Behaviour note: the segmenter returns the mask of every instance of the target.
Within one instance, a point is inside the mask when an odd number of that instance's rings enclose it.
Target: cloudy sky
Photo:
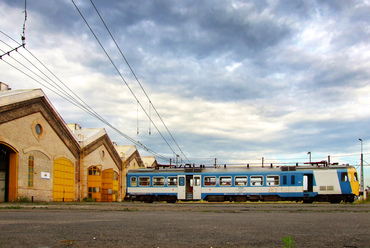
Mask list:
[[[76,5],[110,57],[109,59],[72,2],[68,0],[53,1],[34,0],[27,2],[27,20],[25,24],[26,48],[41,61],[67,86],[107,121],[123,133],[164,157],[174,159],[176,153],[186,162],[211,165],[217,157],[217,164],[261,164],[263,156],[266,163],[309,162],[308,150],[312,152],[312,161],[321,161],[331,154],[331,162],[348,163],[356,166],[360,165],[361,138],[363,142],[365,165],[370,164],[370,129],[370,1],[362,1],[163,1],[112,1],[93,0],[95,6],[138,79],[133,75],[109,34],[91,2],[87,0],[74,0]],[[46,74],[50,75],[24,48],[0,60],[0,80],[15,89],[42,88],[67,123],[79,123],[83,128],[104,127],[113,141],[120,145],[134,144],[97,119],[71,104],[39,83],[54,83],[33,67],[30,61]],[[19,45],[24,21],[24,0],[0,0],[0,48],[3,53]],[[145,149],[139,148],[141,155],[151,155]],[[49,76],[57,84],[64,87],[54,76]]]

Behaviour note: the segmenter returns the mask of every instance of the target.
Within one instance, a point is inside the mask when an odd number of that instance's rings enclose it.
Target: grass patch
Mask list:
[[[0,209],[22,209],[22,207],[20,206],[6,206],[4,207],[0,207]]]
[[[18,201],[22,203],[26,203],[30,202],[28,198],[25,196],[23,197],[19,197],[19,200]]]
[[[364,200],[358,200],[353,203],[360,204],[369,204],[370,202],[370,198],[368,198]]]

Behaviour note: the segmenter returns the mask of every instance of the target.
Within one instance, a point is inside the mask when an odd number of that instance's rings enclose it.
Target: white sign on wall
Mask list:
[[[41,172],[41,178],[44,179],[50,179],[50,173],[46,172]]]

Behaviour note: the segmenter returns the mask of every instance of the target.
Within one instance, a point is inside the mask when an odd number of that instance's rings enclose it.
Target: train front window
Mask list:
[[[235,186],[247,186],[248,182],[248,178],[245,176],[238,176],[236,177],[235,178]]]
[[[139,177],[139,186],[150,186],[150,177]]]
[[[341,173],[341,181],[343,182],[347,182],[348,178],[348,174],[345,172],[346,173]]]
[[[281,183],[280,182],[279,176],[275,176],[276,175],[272,176],[267,176],[266,179],[266,184],[269,186],[277,186]]]
[[[355,172],[354,175],[354,181],[357,182],[358,180],[357,172]]]
[[[131,177],[131,185],[132,187],[136,187],[137,185],[137,178],[135,177]]]
[[[204,185],[207,186],[216,186],[216,177],[206,176],[208,177],[204,177]]]
[[[168,177],[167,180],[167,185],[170,186],[177,186],[177,177]]]
[[[153,186],[164,186],[164,177],[153,177]]]
[[[220,180],[219,182],[220,186],[231,186],[232,179],[230,178],[232,177],[220,177],[219,180]]]
[[[251,186],[263,186],[264,182],[263,181],[263,176],[251,176]]]

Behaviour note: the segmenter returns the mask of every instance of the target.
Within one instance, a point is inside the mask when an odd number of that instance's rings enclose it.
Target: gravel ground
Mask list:
[[[296,247],[370,247],[370,230],[369,226],[370,216],[370,204],[292,204],[240,203],[236,204],[186,203],[167,204],[163,203],[148,204],[147,203],[96,203],[32,204],[4,203],[0,204],[0,247],[63,247],[67,246],[78,247],[215,247],[284,247],[283,237],[292,237]]]

